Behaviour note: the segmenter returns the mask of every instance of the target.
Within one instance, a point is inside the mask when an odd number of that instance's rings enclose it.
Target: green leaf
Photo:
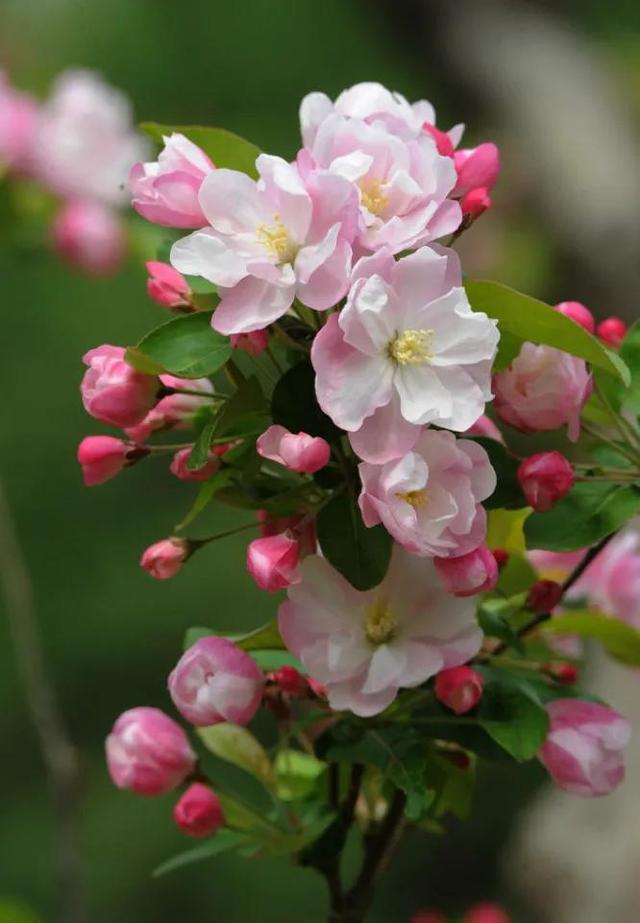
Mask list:
[[[207,859],[231,850],[235,850],[247,845],[251,840],[247,835],[233,830],[222,829],[212,838],[194,848],[181,853],[162,863],[153,871],[152,877],[157,878],[190,864]]]
[[[529,508],[510,511],[499,509],[491,510],[488,515],[487,544],[492,550],[499,549],[504,549],[510,554],[518,554],[523,555],[526,549],[523,529],[525,522],[530,514]]]
[[[300,672],[304,674],[304,669],[300,661],[286,650],[257,650],[255,651],[249,651],[252,657],[263,671],[271,671],[276,670],[283,666],[292,666]]]
[[[298,800],[304,798],[312,792],[319,777],[327,768],[326,764],[307,753],[291,749],[278,750],[274,765],[277,778],[277,793],[279,798],[286,801]]]
[[[434,790],[435,796],[435,802],[431,814],[438,818],[450,813],[462,820],[466,819],[470,813],[475,780],[475,773],[473,764],[463,768],[455,765],[450,758],[434,751],[429,757],[426,776],[427,782]]]
[[[262,651],[282,651],[286,650],[285,646],[278,629],[277,619],[274,620],[248,633],[237,635],[225,635],[239,647],[247,652]],[[183,642],[183,650],[186,650],[200,639],[216,633],[210,628],[197,626],[187,629]]]
[[[597,383],[604,391],[614,408],[618,410],[622,408],[630,411],[636,416],[640,415],[640,322],[637,321],[628,331],[619,350],[619,356],[627,365],[630,371],[631,379],[628,388],[624,388],[620,382],[609,379],[598,378]]]
[[[498,639],[510,646],[518,647],[520,643],[517,634],[506,619],[509,611],[508,600],[495,599],[487,599],[482,602],[478,611],[478,622],[484,634]]]
[[[626,486],[594,481],[578,483],[554,508],[546,512],[534,512],[528,518],[524,526],[527,548],[566,551],[577,550],[594,544],[606,536],[616,531],[640,511],[640,490],[634,486]]]
[[[507,680],[503,682],[493,681],[486,683],[478,710],[478,719],[481,726],[499,745],[518,761],[530,759],[535,756],[546,737],[548,726],[548,715],[534,694],[522,683],[515,684]]]
[[[364,524],[359,510],[352,495],[346,491],[334,497],[329,503],[320,510],[317,519],[318,540],[323,553],[329,562],[358,590],[367,590],[379,584],[386,574],[392,550],[392,539],[381,524],[368,529]]]
[[[197,728],[197,734],[209,751],[220,758],[249,772],[261,781],[269,789],[275,787],[276,779],[273,766],[264,748],[251,732],[244,727],[232,724],[222,723],[208,727]]]
[[[388,773],[388,778],[407,795],[405,810],[406,817],[413,822],[419,822],[426,814],[436,797],[436,793],[427,780],[427,762],[424,752],[417,752],[401,761],[390,762]]]
[[[210,158],[217,168],[228,168],[243,172],[254,178],[258,177],[255,161],[261,152],[258,147],[241,137],[225,129],[199,126],[171,126],[159,124],[152,122],[144,122],[139,126],[144,132],[159,143],[163,143],[163,136],[169,135],[174,132],[182,134],[202,149]]]
[[[526,502],[517,479],[518,461],[511,455],[501,443],[494,439],[474,437],[474,441],[481,445],[488,454],[490,462],[496,473],[497,483],[495,491],[483,504],[486,509],[520,509],[526,506]]]
[[[259,381],[254,375],[249,378],[243,379],[235,392],[225,404],[216,419],[215,438],[231,434],[235,426],[239,424],[245,416],[249,416],[251,420],[256,419],[252,416],[257,413],[263,413],[266,409],[264,396]]]
[[[203,311],[173,318],[149,333],[134,347],[127,349],[125,360],[135,368],[148,374],[168,373],[183,378],[194,379],[212,375],[226,363],[232,352],[229,338],[223,336],[211,328],[211,312]]]
[[[227,485],[233,480],[234,474],[232,470],[227,468],[222,468],[215,473],[210,479],[201,484],[198,493],[194,502],[188,513],[180,523],[176,525],[175,531],[182,531],[194,521],[206,508],[217,492]]]
[[[555,616],[545,624],[545,631],[550,631],[555,634],[572,635],[598,640],[612,657],[628,666],[640,667],[640,631],[627,623],[608,615],[588,610],[573,611]]]
[[[619,378],[627,385],[630,380],[630,373],[624,361],[614,352],[606,348],[603,343],[589,333],[581,326],[544,303],[496,282],[467,280],[464,284],[469,300],[474,310],[487,312],[488,316],[498,320],[501,334],[508,334],[521,340],[551,346],[584,359],[597,368]]]
[[[210,447],[216,428],[216,420],[204,424],[196,439],[189,455],[187,462],[187,468],[192,471],[198,470],[208,463]]]
[[[272,395],[271,410],[273,422],[283,426],[293,433],[305,432],[313,436],[320,436],[330,442],[339,439],[341,434],[330,419],[319,407],[315,393],[315,374],[310,362],[301,362],[288,370],[279,380]]]

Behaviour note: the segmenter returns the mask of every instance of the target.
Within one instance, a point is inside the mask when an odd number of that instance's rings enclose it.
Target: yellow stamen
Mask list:
[[[395,494],[397,498],[410,504],[415,510],[423,507],[429,503],[428,491],[423,488],[423,489],[406,492],[399,492]]]
[[[261,243],[269,252],[277,257],[278,263],[292,263],[298,251],[298,247],[290,237],[286,228],[282,222],[279,215],[275,214],[273,217],[273,224],[263,224],[258,227],[256,231],[256,235]]]
[[[433,334],[433,330],[425,329],[414,330],[410,329],[398,335],[389,343],[388,350],[390,357],[400,365],[419,365],[432,358],[431,347],[431,341]]]
[[[382,190],[380,180],[374,177],[363,179],[359,184],[361,192],[361,204],[372,214],[380,217],[389,203],[389,198]]]
[[[372,605],[367,608],[365,620],[365,633],[368,641],[372,644],[376,646],[386,643],[392,639],[395,633],[397,626],[397,621],[388,604],[388,599],[384,596],[379,596]]]

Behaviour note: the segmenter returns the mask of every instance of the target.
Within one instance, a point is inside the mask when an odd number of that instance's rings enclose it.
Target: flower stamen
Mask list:
[[[397,498],[406,502],[411,505],[415,510],[426,506],[429,502],[428,490],[424,488],[422,489],[405,492],[399,492],[395,494]]]
[[[290,237],[288,232],[279,215],[274,213],[273,220],[273,224],[262,224],[256,230],[256,236],[265,249],[277,258],[279,264],[290,263],[294,260],[299,248]]]
[[[385,596],[381,596],[376,599],[374,603],[367,608],[365,619],[365,632],[367,639],[372,645],[377,646],[384,644],[393,639],[397,626],[397,620],[389,606],[388,598]]]
[[[388,350],[389,356],[400,365],[417,365],[422,364],[432,358],[431,346],[434,331],[430,329],[410,329],[399,334],[389,343]]]
[[[386,193],[382,190],[380,180],[374,177],[362,179],[359,184],[361,195],[361,205],[374,215],[380,217],[389,203],[389,198]]]

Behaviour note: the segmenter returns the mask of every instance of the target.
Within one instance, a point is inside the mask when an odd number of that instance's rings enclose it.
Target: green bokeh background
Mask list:
[[[164,685],[188,625],[207,624],[234,631],[255,627],[275,612],[276,600],[257,591],[243,570],[245,537],[236,537],[197,556],[176,580],[157,584],[137,567],[142,548],[167,534],[189,505],[194,489],[171,477],[162,463],[141,464],[100,489],[85,490],[74,458],[77,441],[100,428],[84,414],[78,396],[82,353],[99,342],[130,343],[162,319],[160,309],[146,298],[143,267],[133,263],[114,279],[96,282],[71,273],[49,256],[0,248],[3,425],[0,429],[0,465],[30,569],[49,665],[71,731],[83,760],[82,848],[91,923],[167,923],[214,920],[232,923],[260,918],[267,923],[299,923],[324,919],[324,891],[311,872],[292,868],[286,860],[247,861],[221,858],[157,881],[149,878],[154,866],[186,845],[170,821],[171,797],[146,800],[114,790],[107,779],[101,745],[116,714],[138,703],[169,707]],[[406,33],[416,5],[352,0],[253,0],[245,3],[214,0],[3,0],[0,9],[0,59],[16,83],[43,94],[56,72],[67,66],[92,66],[131,96],[139,119],[223,125],[253,139],[262,149],[293,156],[298,141],[297,108],[302,94],[318,88],[332,94],[361,79],[378,79],[413,98],[428,97],[437,103],[441,125],[467,120],[471,138],[508,136],[508,128],[467,102]],[[30,907],[41,921],[55,920],[52,819],[40,755],[19,685],[6,622],[0,624],[0,738],[4,756],[0,765],[1,895]],[[525,773],[489,775],[473,823],[465,835],[452,823],[453,840],[442,843],[421,833],[410,835],[381,893],[373,921],[406,921],[419,906],[436,905],[456,912],[476,899],[499,894],[495,858],[529,778]],[[498,240],[485,272],[558,301],[569,278],[535,218],[513,214],[504,182],[486,226]],[[613,60],[638,86],[636,5],[600,3],[562,4],[572,26],[607,42]],[[243,519],[214,511],[206,515],[212,530]],[[19,919],[0,907],[0,923]]]

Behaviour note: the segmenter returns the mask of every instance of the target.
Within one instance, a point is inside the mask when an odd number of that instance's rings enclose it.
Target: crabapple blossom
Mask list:
[[[442,670],[435,676],[434,690],[436,698],[443,704],[459,715],[468,712],[478,704],[482,695],[484,681],[481,673],[466,665],[462,665]]]
[[[302,432],[295,434],[290,432],[280,425],[272,425],[259,437],[256,443],[256,451],[260,456],[274,461],[297,473],[314,473],[327,465],[331,452],[330,447],[326,440],[321,437],[314,437]]]
[[[2,71],[0,71],[0,164],[8,169],[23,172],[28,170],[32,164],[33,144],[38,125],[39,107],[35,100],[27,94],[12,88]]]
[[[186,229],[202,227],[208,223],[199,202],[199,193],[204,179],[215,169],[212,161],[198,146],[179,132],[163,137],[164,146],[156,161],[144,163],[138,162],[132,166],[129,176],[129,185],[134,209],[149,221],[162,226]]]
[[[396,546],[386,577],[379,586],[365,592],[356,591],[322,556],[310,556],[301,564],[301,582],[289,588],[288,598],[279,609],[280,632],[289,650],[297,656],[312,676],[326,687],[330,706],[336,710],[349,710],[364,718],[381,712],[394,700],[400,688],[417,686],[444,668],[460,665],[476,654],[481,644],[482,634],[475,621],[475,602],[445,593],[437,577],[433,563],[408,554]]]
[[[579,302],[575,301],[564,301],[555,305],[555,309],[560,313],[568,317],[586,329],[592,335],[595,331],[595,321],[591,312],[586,306]]]
[[[143,442],[155,431],[173,428],[181,429],[188,428],[199,410],[210,405],[214,392],[214,386],[208,378],[194,379],[184,379],[168,374],[163,374],[158,377],[163,387],[169,389],[175,389],[175,393],[169,394],[159,400],[137,425],[125,428],[127,435],[136,442]],[[182,393],[181,389],[188,389],[191,393]],[[193,393],[195,391],[200,392],[202,396]]]
[[[619,348],[626,335],[628,329],[626,324],[622,319],[612,316],[600,322],[597,326],[597,333],[598,337],[610,346],[614,348]]]
[[[496,182],[500,171],[500,157],[498,148],[494,143],[485,142],[472,149],[462,149],[457,151],[452,155],[457,175],[457,179],[453,195],[463,198],[475,190],[482,189],[487,193],[492,189]]]
[[[360,260],[354,269],[352,286],[344,310],[331,316],[313,342],[311,357],[316,374],[316,392],[319,404],[336,425],[348,432],[353,449],[365,461],[380,464],[405,455],[414,445],[424,425],[429,423],[462,432],[478,420],[491,396],[490,371],[499,336],[495,322],[482,313],[472,311],[462,285],[458,258],[453,251],[437,247],[425,247],[397,261],[387,249]]]
[[[486,187],[477,187],[466,194],[461,200],[461,206],[463,217],[475,220],[492,206],[492,201],[487,191]]]
[[[359,503],[365,525],[371,527],[381,522],[398,543],[413,554],[456,558],[476,549],[486,538],[486,515],[481,503],[495,491],[496,477],[485,450],[473,440],[458,439],[450,432],[425,429],[411,451],[401,458],[382,465],[375,465],[364,462],[358,466],[362,487]]]
[[[566,424],[569,438],[576,442],[580,431],[580,414],[592,391],[592,378],[584,360],[549,346],[542,346],[527,342],[523,344],[519,354],[507,369],[496,373],[493,378],[495,397],[494,407],[497,414],[503,421],[524,432],[531,432],[552,430]]]
[[[496,556],[485,546],[483,545],[459,557],[435,558],[434,564],[446,590],[457,596],[468,596],[494,589],[498,579],[498,562]]]
[[[82,469],[85,486],[95,486],[101,484],[113,478],[126,466],[148,453],[146,449],[135,447],[130,444],[111,436],[90,436],[84,438],[78,446],[77,457]]]
[[[86,411],[95,418],[119,427],[130,427],[141,422],[153,404],[159,387],[158,379],[135,370],[125,360],[125,348],[106,344],[88,351],[83,357],[83,361],[88,368],[81,382],[81,396]]]
[[[537,756],[559,787],[576,795],[591,797],[608,794],[620,785],[624,779],[625,771],[623,752],[629,741],[631,732],[630,724],[624,717],[609,707],[597,703],[566,698],[549,702],[546,707],[550,720],[549,733]]]
[[[71,265],[92,275],[100,276],[113,274],[121,265],[125,257],[126,239],[123,226],[117,212],[99,202],[88,200],[74,200],[64,204],[56,216],[52,228],[53,247],[61,258]]]
[[[267,349],[269,342],[269,336],[267,330],[263,329],[241,334],[233,334],[229,337],[233,348],[242,350],[251,356],[256,356],[261,354]]]
[[[266,510],[258,510],[256,514],[259,524],[259,530],[262,537],[275,536],[288,531],[298,542],[300,559],[317,551],[317,539],[314,519],[305,513],[296,514],[292,516],[272,518]]]
[[[255,163],[261,178],[256,182],[243,173],[226,169],[215,170],[205,178],[198,199],[210,225],[176,242],[171,250],[171,263],[181,272],[203,277],[216,285],[221,299],[212,321],[214,328],[224,334],[247,333],[264,328],[287,312],[296,297],[307,307],[325,311],[342,298],[348,287],[351,264],[351,246],[358,206],[356,192],[349,180],[326,172],[316,172],[304,183],[295,167],[278,157],[261,154]]]
[[[260,588],[270,592],[276,592],[300,581],[299,567],[300,551],[299,543],[290,532],[283,532],[274,535],[256,539],[248,545],[246,564],[249,573]]]
[[[488,416],[483,414],[468,429],[464,431],[464,435],[484,437],[493,439],[502,443],[504,442],[502,434],[494,422]]]
[[[187,447],[177,451],[172,460],[170,467],[171,473],[181,480],[188,481],[204,481],[209,479],[217,470],[220,464],[218,454],[210,450],[208,461],[200,468],[193,470],[188,467],[188,463],[191,453],[191,448]]]
[[[100,76],[88,70],[69,70],[57,78],[50,98],[41,109],[35,146],[35,173],[53,192],[65,199],[91,200],[115,207],[126,203],[126,178],[131,165],[145,153],[148,144],[136,133],[130,104],[125,95],[105,83]]]
[[[528,504],[536,511],[546,511],[550,509],[571,490],[575,479],[572,465],[564,455],[557,451],[549,451],[535,454],[523,460],[517,470],[517,478]]]
[[[170,675],[168,681],[169,692],[176,707],[186,720],[197,726],[204,726],[227,722],[244,725],[252,719],[260,704],[264,683],[264,676],[253,658],[227,639],[211,635],[201,638],[187,649]]]
[[[153,544],[145,550],[140,560],[140,566],[156,579],[161,580],[166,580],[171,578],[179,572],[189,553],[189,545],[186,540],[176,537],[170,537]]]
[[[189,306],[191,290],[185,278],[170,265],[159,261],[149,261],[144,264],[149,274],[147,281],[147,292],[152,299],[162,306],[173,308]]]
[[[192,837],[199,838],[213,835],[224,823],[224,816],[220,802],[216,794],[209,786],[197,782],[190,785],[188,789],[183,793],[173,809],[173,816],[177,825],[182,832]]]
[[[183,730],[174,720],[156,708],[141,706],[129,710],[120,715],[106,741],[106,756],[110,776],[117,787],[148,796],[162,794],[177,788],[194,769],[196,757]]]

